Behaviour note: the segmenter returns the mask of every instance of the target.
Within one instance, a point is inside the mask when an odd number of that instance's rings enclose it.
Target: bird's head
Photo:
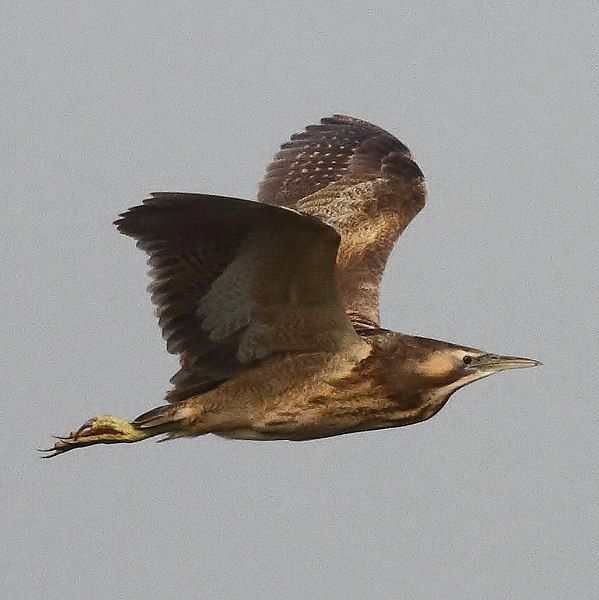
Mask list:
[[[424,391],[428,390],[449,396],[458,389],[468,384],[498,372],[513,369],[530,367],[540,365],[539,361],[533,359],[501,355],[430,339],[411,336],[404,336],[403,345],[403,375],[410,374],[410,385]]]

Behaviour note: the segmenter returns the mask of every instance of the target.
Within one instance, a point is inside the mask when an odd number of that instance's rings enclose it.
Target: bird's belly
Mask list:
[[[401,426],[423,420],[418,409],[401,409],[389,399],[374,396],[364,397],[326,397],[319,396],[308,399],[302,398],[295,402],[283,402],[262,413],[250,423],[240,427],[217,433],[221,436],[233,439],[256,440],[289,440],[298,441],[322,438],[349,433]]]

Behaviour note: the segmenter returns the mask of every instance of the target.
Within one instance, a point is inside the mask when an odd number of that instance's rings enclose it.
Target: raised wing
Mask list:
[[[115,222],[119,231],[136,239],[138,247],[148,252],[153,282],[149,287],[169,353],[180,354],[181,370],[170,380],[176,387],[167,394],[168,401],[176,401],[211,388],[245,369],[277,353],[290,352],[334,351],[356,340],[356,334],[341,305],[335,280],[335,258],[340,238],[334,229],[315,219],[293,211],[244,200],[198,194],[172,193],[155,193],[142,204],[128,210]]]
[[[304,132],[292,135],[290,141],[283,144],[271,163],[259,188],[258,199],[264,203],[288,207],[316,217],[334,227],[341,234],[341,242],[337,256],[337,277],[343,305],[355,328],[379,327],[379,288],[387,259],[397,238],[424,205],[426,196],[423,174],[404,144],[382,129],[367,122],[349,116],[335,115],[321,120],[321,125],[309,125]]]

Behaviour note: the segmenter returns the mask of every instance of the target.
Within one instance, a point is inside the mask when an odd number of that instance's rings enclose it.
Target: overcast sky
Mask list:
[[[245,2],[8,2],[0,10],[2,57],[1,150],[2,344],[0,367],[4,391],[1,406],[0,597],[10,599],[327,599],[589,599],[599,597],[598,554],[598,267],[599,259],[598,10],[594,2],[455,3],[390,1],[285,3]],[[179,190],[251,197],[270,157],[292,132],[335,112],[361,117],[389,130],[411,148],[426,176],[430,192],[427,206],[408,228],[389,261],[383,288],[382,320],[388,328],[504,353],[539,358],[544,367],[495,376],[459,391],[433,420],[409,427],[300,443],[228,441],[212,436],[157,445],[99,446],[42,462],[34,449],[105,411],[130,418],[161,403],[177,361],[165,351],[147,294],[145,256],[110,224],[117,214],[155,190]]]

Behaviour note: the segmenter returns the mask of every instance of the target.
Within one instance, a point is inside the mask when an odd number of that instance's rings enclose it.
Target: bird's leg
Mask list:
[[[129,421],[109,415],[104,415],[89,420],[76,430],[64,437],[58,437],[53,447],[42,452],[48,452],[46,458],[53,457],[73,449],[98,444],[133,443],[157,435],[175,430],[178,423],[174,422],[163,423],[149,427],[140,427]]]

